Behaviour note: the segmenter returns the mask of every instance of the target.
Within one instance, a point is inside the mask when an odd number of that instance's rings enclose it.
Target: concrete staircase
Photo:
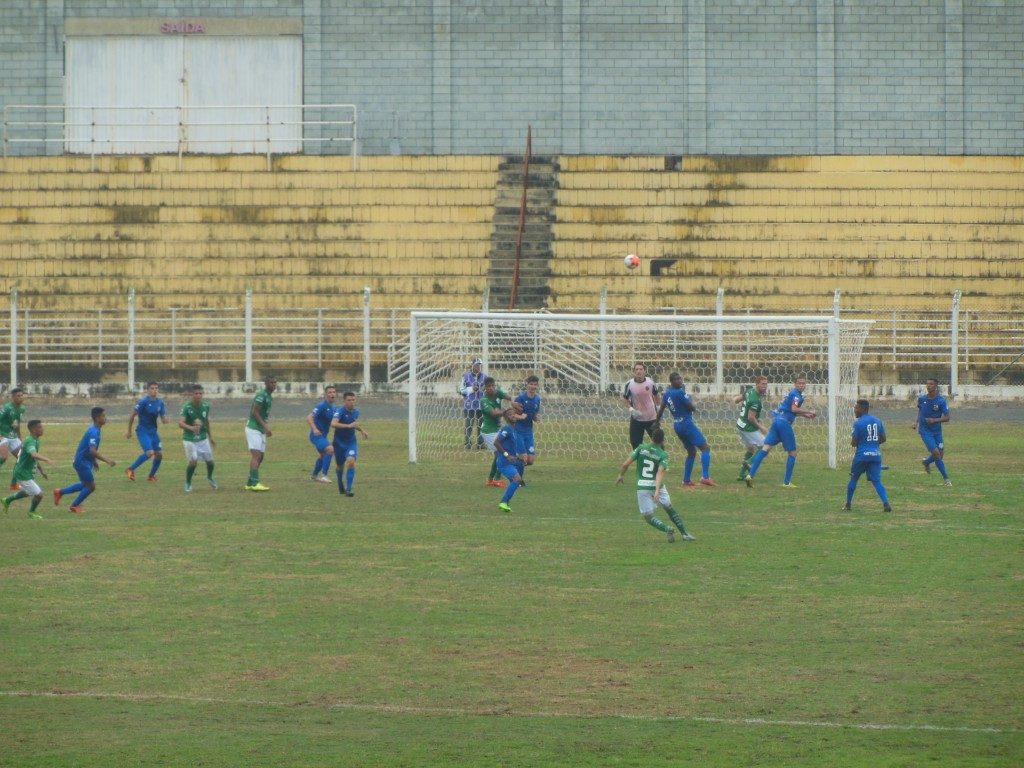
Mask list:
[[[506,156],[499,166],[488,279],[490,291],[490,309],[495,310],[545,308],[550,291],[551,261],[553,249],[556,196],[558,185],[558,163],[555,157],[537,156],[530,158],[525,225],[523,234],[516,306],[510,307],[523,186],[523,158],[519,156]]]

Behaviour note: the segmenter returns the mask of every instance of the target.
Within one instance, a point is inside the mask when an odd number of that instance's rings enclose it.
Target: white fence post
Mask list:
[[[837,421],[838,391],[841,382],[839,346],[840,341],[838,317],[831,317],[828,322],[828,391],[827,395],[828,413],[828,466],[834,470],[837,466],[837,435],[838,425]]]
[[[480,356],[482,360],[485,371],[489,369],[489,325],[486,321],[481,324],[481,351]],[[485,286],[482,298],[482,312],[486,313],[489,312],[490,294],[490,285]]]
[[[135,390],[136,334],[136,303],[135,288],[129,288],[128,297],[127,317],[128,325],[127,370],[127,383],[129,392],[133,394]]]
[[[841,290],[837,288],[834,292],[833,299],[833,317],[838,320],[840,317]]]
[[[605,323],[601,323],[599,330],[599,388],[601,393],[607,391],[609,384],[609,362],[607,338]],[[600,291],[599,304],[599,314],[604,316],[607,312],[607,300],[608,290],[605,285]]]
[[[408,397],[409,409],[408,428],[409,462],[415,464],[417,460],[416,437],[416,409],[418,384],[417,383],[417,320],[414,314],[411,314],[409,332],[409,384]]]
[[[720,395],[724,393],[724,359],[723,328],[720,324],[716,331],[716,364],[715,387],[715,394]],[[724,288],[719,287],[716,296],[716,315],[721,317],[724,313]]]
[[[251,286],[246,288],[244,307],[244,347],[245,369],[245,381],[250,382],[254,381],[253,358],[253,290]]]
[[[371,335],[370,330],[371,317],[370,308],[371,290],[368,286],[364,287],[363,298],[363,392],[369,392],[371,384],[371,369],[370,346]]]
[[[10,296],[10,388],[15,387],[17,382],[17,335],[18,331],[17,318],[18,296],[17,288],[12,288]]]
[[[950,396],[956,396],[958,389],[959,321],[961,294],[961,290],[957,289],[953,295],[951,311],[951,336],[950,377],[949,392]]]

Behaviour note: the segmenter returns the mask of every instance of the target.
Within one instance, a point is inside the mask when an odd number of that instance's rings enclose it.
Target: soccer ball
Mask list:
[[[634,270],[640,266],[640,258],[634,254],[630,254],[624,257],[623,262],[625,267],[630,270]]]

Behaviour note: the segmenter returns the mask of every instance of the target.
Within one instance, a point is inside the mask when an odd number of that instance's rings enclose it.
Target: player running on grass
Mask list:
[[[534,463],[536,455],[536,445],[533,428],[535,423],[540,423],[541,405],[541,398],[538,393],[539,385],[539,378],[535,375],[530,375],[525,382],[525,390],[515,398],[515,402],[520,404],[524,418],[517,421],[514,426],[519,453],[524,466],[520,468],[521,476],[525,471],[525,466],[530,466]]]
[[[313,467],[311,474],[311,480],[327,483],[331,483],[328,474],[333,455],[333,448],[328,436],[336,408],[334,404],[336,399],[336,387],[330,385],[325,387],[323,399],[318,403],[307,417],[306,421],[310,428],[309,439],[318,452],[318,458]]]
[[[509,503],[518,489],[525,484],[522,477],[524,464],[521,447],[517,445],[518,437],[516,427],[517,423],[525,417],[517,408],[508,408],[503,413],[506,423],[498,432],[495,437],[494,444],[496,454],[497,466],[502,475],[508,479],[509,483],[498,506],[500,510],[507,513],[512,511]]]
[[[869,402],[865,399],[858,399],[854,407],[855,419],[850,443],[856,450],[852,461],[844,511],[850,511],[853,497],[860,476],[866,473],[869,480],[873,485],[883,505],[883,512],[892,512],[886,489],[881,481],[882,460],[880,446],[887,441],[884,426],[879,419],[869,413]]]
[[[79,482],[65,488],[54,490],[54,504],[59,505],[62,496],[72,493],[78,493],[69,510],[77,515],[84,512],[82,505],[87,497],[95,491],[94,471],[98,466],[98,462],[102,461],[111,467],[115,467],[115,462],[106,458],[99,453],[101,430],[107,420],[105,410],[98,406],[91,409],[92,424],[85,432],[74,455],[73,466],[79,478]]]
[[[762,446],[751,463],[751,467],[744,479],[749,488],[753,486],[753,479],[761,463],[775,445],[781,442],[788,453],[783,488],[797,488],[791,481],[797,458],[797,444],[793,424],[797,417],[812,419],[818,417],[816,412],[803,408],[804,398],[803,393],[806,387],[806,376],[800,375],[795,379],[793,388],[775,409],[773,421]]]
[[[14,471],[14,479],[18,486],[17,492],[4,498],[0,502],[5,512],[9,511],[10,504],[20,498],[32,497],[31,505],[27,516],[34,519],[43,518],[36,511],[43,497],[43,492],[39,485],[35,482],[34,475],[37,471],[45,480],[47,476],[37,462],[52,464],[51,460],[39,453],[40,439],[43,433],[43,426],[41,420],[32,420],[27,423],[29,435],[22,445]]]
[[[344,392],[343,397],[343,405],[335,411],[331,425],[334,429],[333,449],[336,460],[336,470],[339,492],[348,497],[354,497],[353,489],[358,455],[356,431],[368,440],[368,435],[357,422],[361,414],[355,407],[357,398],[353,392]]]
[[[267,448],[267,439],[272,436],[272,432],[268,425],[270,412],[272,405],[272,395],[276,388],[276,379],[272,377],[267,377],[264,382],[264,388],[257,392],[252,403],[250,414],[245,430],[246,440],[250,455],[250,462],[249,473],[245,490],[255,492],[264,492],[270,489],[260,482],[259,473]]]
[[[664,479],[670,459],[664,449],[664,431],[658,426],[652,430],[650,443],[642,443],[635,448],[625,462],[621,465],[616,484],[622,484],[625,472],[636,461],[637,491],[637,500],[640,513],[648,524],[665,533],[669,543],[674,542],[674,529],[655,516],[658,504],[665,510],[685,541],[692,541],[696,538],[689,533],[682,519],[672,505],[668,491],[664,484]]]
[[[135,481],[135,470],[152,457],[152,465],[147,479],[151,482],[157,482],[157,473],[162,461],[162,446],[158,432],[158,421],[167,422],[165,402],[159,397],[159,384],[151,380],[147,385],[147,395],[138,401],[131,412],[125,437],[131,439],[133,423],[137,417],[139,422],[136,431],[136,436],[143,451],[132,465],[124,471],[129,480]]]
[[[711,449],[705,437],[693,419],[695,408],[691,396],[686,392],[680,373],[674,372],[669,375],[670,386],[664,393],[662,403],[655,420],[659,423],[666,406],[672,415],[674,431],[682,443],[687,453],[685,461],[682,485],[686,488],[695,488],[696,484],[691,480],[697,449],[701,450],[701,485],[713,487],[717,485],[710,477]]]
[[[493,377],[488,376],[484,380],[481,401],[482,422],[480,428],[480,434],[484,443],[491,452],[493,457],[487,480],[484,485],[505,488],[507,484],[501,480],[502,475],[497,466],[497,454],[495,446],[495,439],[501,427],[502,410],[501,401],[509,398],[508,394],[498,387]]]
[[[193,385],[191,399],[182,406],[178,425],[182,429],[183,445],[187,461],[185,489],[186,494],[192,491],[192,481],[199,459],[203,460],[206,465],[208,482],[213,490],[218,490],[218,485],[213,476],[214,470],[213,448],[215,444],[212,435],[209,416],[210,406],[203,398],[204,391],[202,385]]]
[[[10,391],[10,399],[0,410],[0,467],[4,464],[11,455],[17,456],[22,445],[21,436],[21,423],[26,409],[24,403],[25,394],[23,389],[16,387]],[[10,485],[12,490],[16,490],[16,484],[13,478]]]
[[[938,390],[938,381],[934,378],[929,378],[926,382],[926,393],[919,396],[917,401],[918,415],[912,426],[919,434],[930,455],[921,460],[925,471],[931,473],[931,464],[935,464],[943,478],[945,487],[952,486],[944,461],[944,444],[941,424],[949,422],[950,418],[948,403]]]

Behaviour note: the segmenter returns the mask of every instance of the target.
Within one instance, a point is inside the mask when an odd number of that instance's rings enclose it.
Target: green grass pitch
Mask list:
[[[613,485],[621,457],[585,462],[540,458],[506,516],[497,511],[498,490],[483,487],[486,458],[476,451],[455,462],[407,463],[404,423],[367,421],[354,499],[307,479],[313,456],[301,423],[277,424],[262,475],[271,493],[244,493],[247,457],[240,422],[216,424],[219,491],[208,489],[201,464],[191,496],[182,492],[184,464],[174,424],[162,427],[167,455],[157,484],[128,481],[121,472],[136,453],[119,423],[107,425],[103,448],[119,465],[98,472],[98,488],[80,518],[52,505],[51,490],[72,480],[71,455],[85,424],[48,426],[42,452],[61,461],[44,486],[43,520],[29,520],[23,499],[0,522],[0,765],[668,766],[672,765],[1013,766],[1024,764],[1024,523],[1019,425],[955,423],[945,430],[953,489],[921,471],[919,439],[905,424],[889,424],[885,475],[895,513],[888,516],[863,478],[851,513],[841,512],[847,475],[806,458],[796,465],[797,491],[780,489],[783,461],[775,454],[765,463],[752,490],[736,482],[739,442],[713,446],[717,489],[681,490],[681,450],[671,442],[673,499],[698,541],[670,544],[638,516],[632,484]]]

